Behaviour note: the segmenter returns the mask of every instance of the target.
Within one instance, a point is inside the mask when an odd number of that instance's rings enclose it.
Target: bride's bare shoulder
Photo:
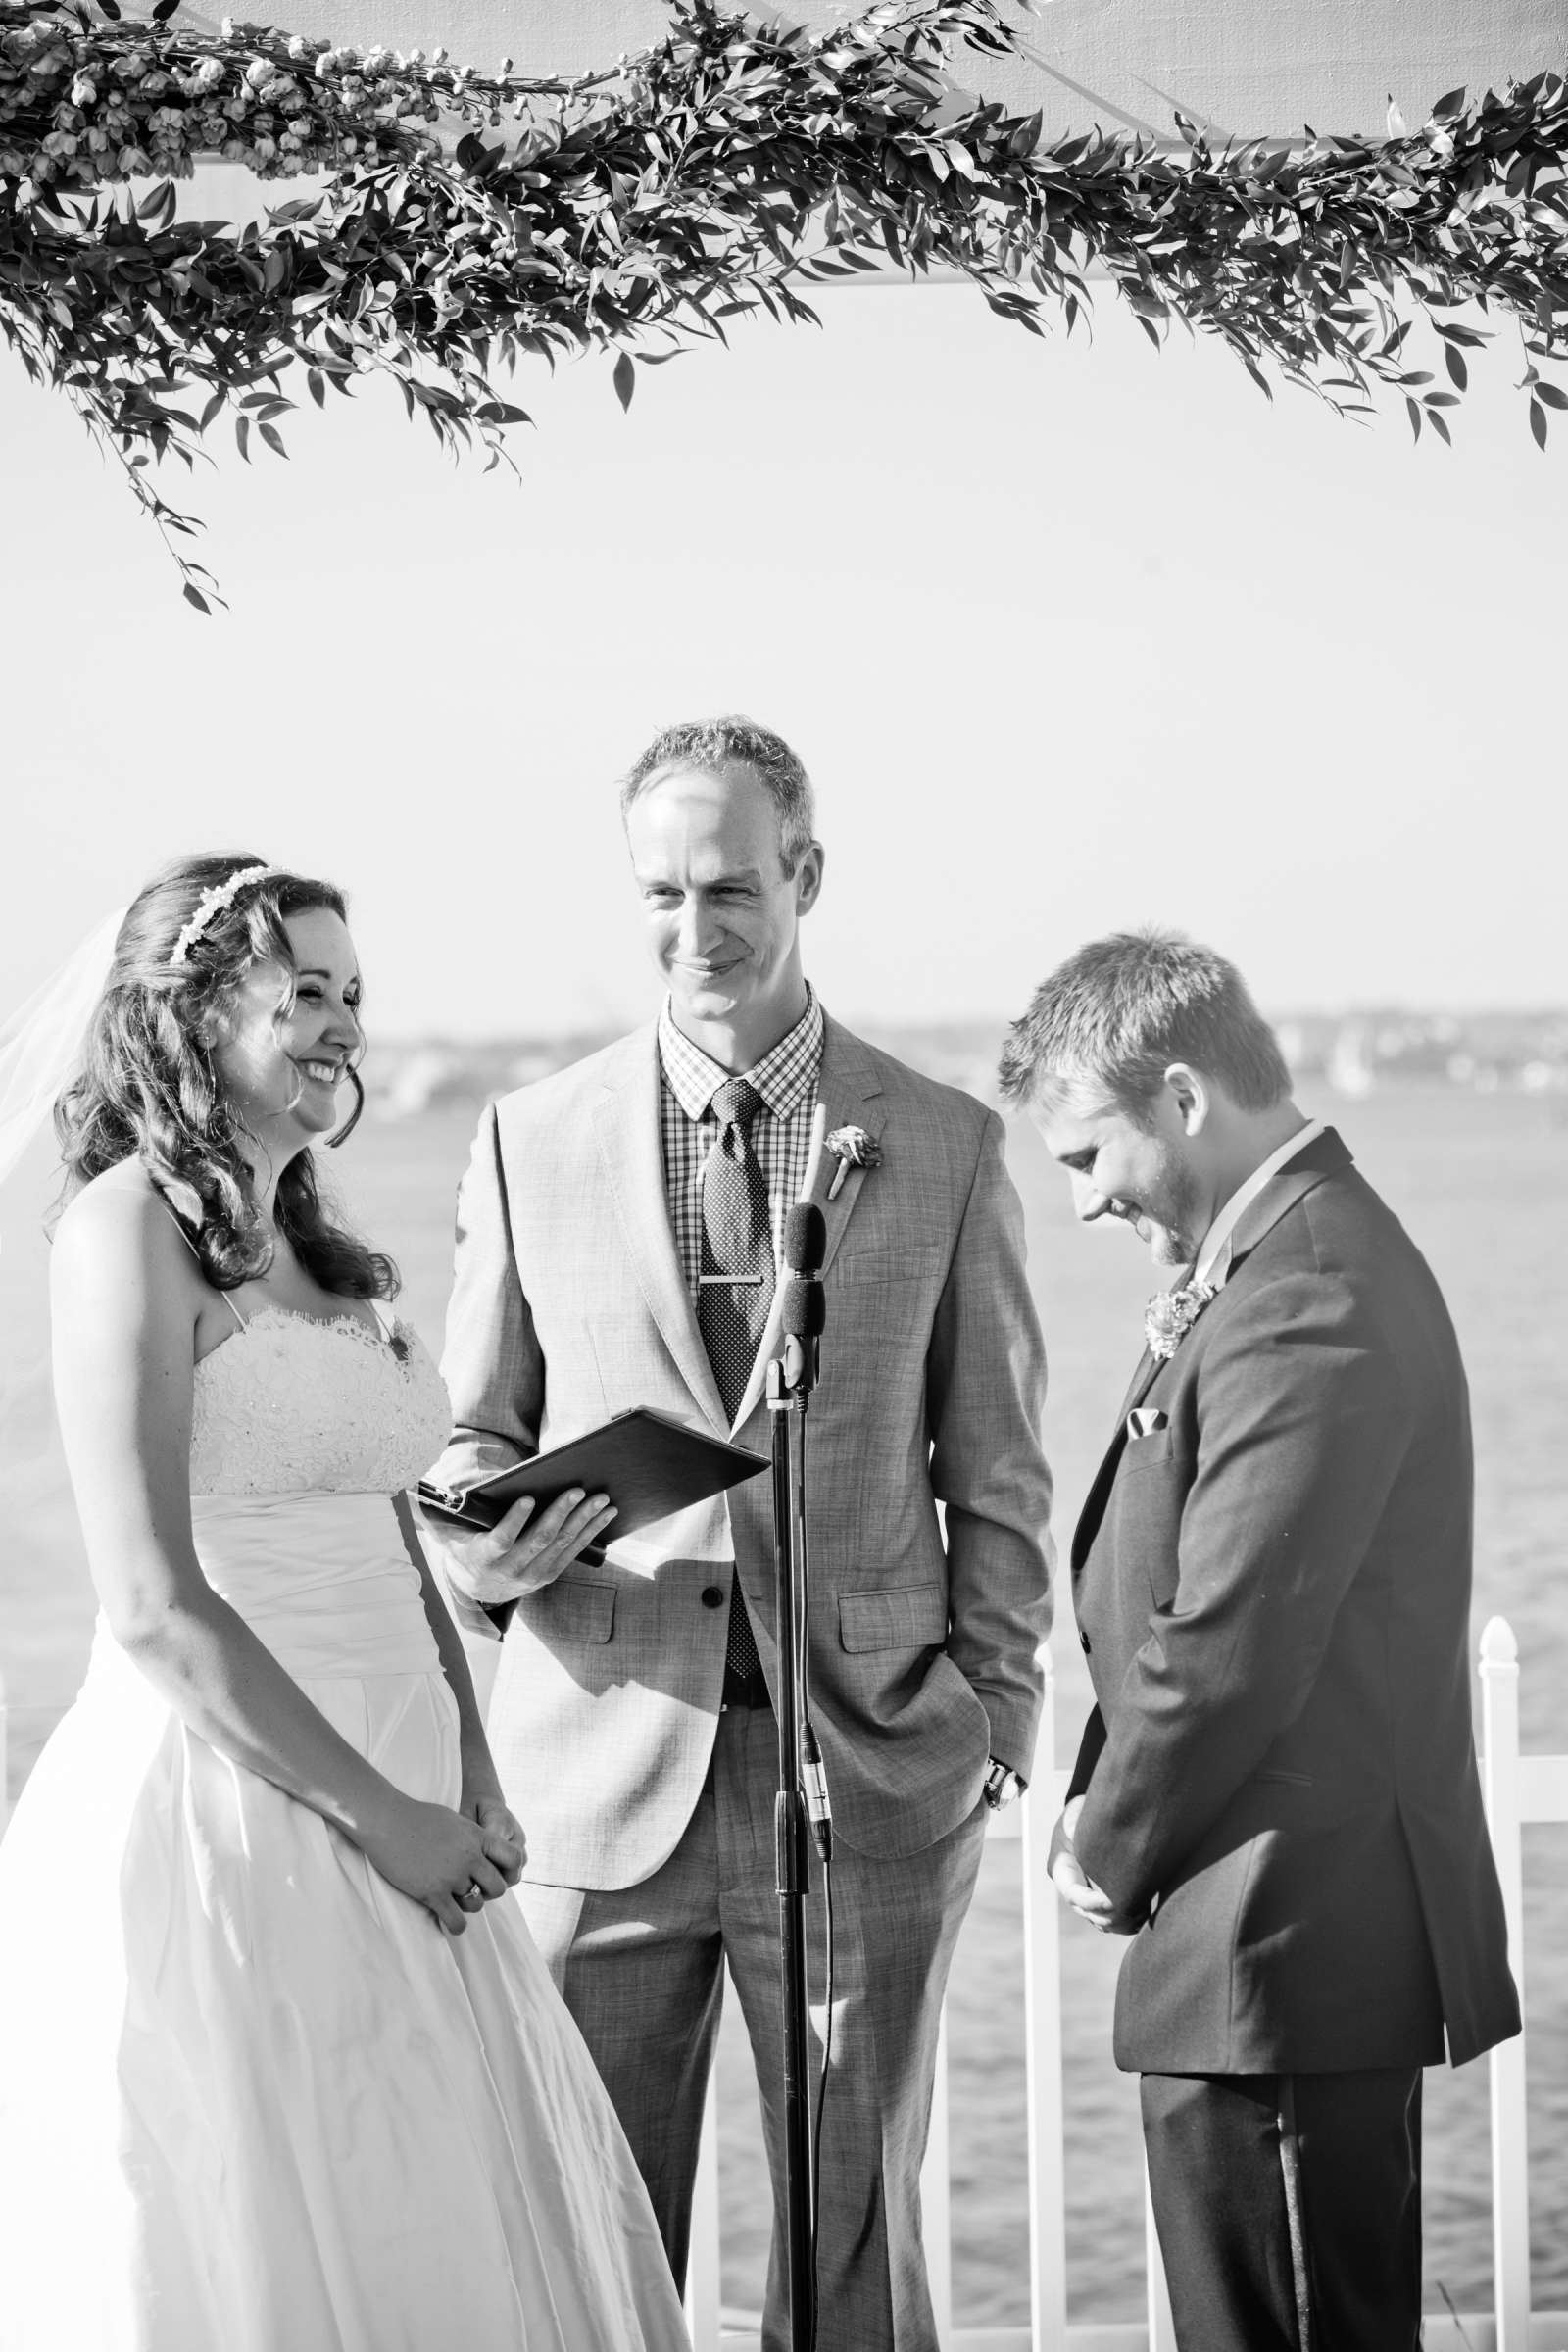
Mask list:
[[[138,1161],[129,1159],[101,1172],[73,1196],[55,1227],[53,1260],[57,1274],[77,1272],[92,1277],[134,1272],[200,1284],[191,1252],[164,1196]]]

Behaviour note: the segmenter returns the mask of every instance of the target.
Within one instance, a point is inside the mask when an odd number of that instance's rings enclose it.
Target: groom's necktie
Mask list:
[[[697,1318],[727,1419],[732,1423],[749,1381],[771,1303],[775,1275],[766,1186],[750,1132],[763,1105],[760,1094],[745,1079],[733,1079],[714,1093],[711,1105],[720,1129],[705,1165],[702,1196],[703,1241]],[[760,1659],[737,1574],[733,1583],[725,1663],[745,1679],[760,1671]]]

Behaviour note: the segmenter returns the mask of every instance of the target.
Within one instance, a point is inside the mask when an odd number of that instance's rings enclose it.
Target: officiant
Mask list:
[[[642,754],[621,790],[632,875],[666,1000],[656,1023],[485,1109],[462,1191],[444,1366],[456,1427],[435,1478],[454,1487],[644,1405],[766,1452],[765,1366],[777,1348],[780,1229],[804,1183],[818,1103],[843,1154],[825,1205],[827,1331],[810,1430],[810,1684],[835,1815],[836,2002],[820,2172],[819,2352],[938,2352],[919,2236],[918,2190],[948,1964],[975,1884],[988,1808],[1014,1795],[1031,1771],[1050,1616],[1049,1477],[1039,1442],[1046,1370],[1000,1119],[970,1096],[923,1078],[832,1020],[804,977],[800,930],[824,883],[809,780],[790,747],[765,729],[734,717],[668,729]],[[530,1852],[518,1900],[599,2065],[646,2180],[677,2279],[684,2279],[702,2113],[727,1960],[757,2058],[776,2214],[762,2343],[785,2343],[778,1957],[773,1825],[777,1740],[771,1492],[764,1476],[693,1507],[592,1557],[564,1553],[602,1529],[593,1494],[543,1544],[514,1513],[497,1531],[435,1534],[458,1608],[475,1629],[505,1621],[488,1735]],[[814,2026],[821,2028],[819,1880],[808,1912]]]

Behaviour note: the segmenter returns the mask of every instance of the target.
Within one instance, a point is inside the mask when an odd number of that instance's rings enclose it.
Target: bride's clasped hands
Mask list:
[[[360,1832],[360,1848],[384,1879],[429,1910],[449,1934],[462,1935],[468,1915],[507,1893],[518,1882],[526,1856],[526,1842],[520,1824],[497,1793],[465,1799],[460,1810],[392,1792]]]

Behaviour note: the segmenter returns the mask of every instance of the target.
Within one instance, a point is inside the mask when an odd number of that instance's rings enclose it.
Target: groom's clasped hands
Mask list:
[[[1073,1848],[1073,1836],[1086,1799],[1081,1795],[1068,1800],[1054,1829],[1049,1854],[1049,1875],[1059,1896],[1082,1918],[1104,1934],[1134,1936],[1143,1923],[1117,1913],[1108,1895],[1084,1872]]]

